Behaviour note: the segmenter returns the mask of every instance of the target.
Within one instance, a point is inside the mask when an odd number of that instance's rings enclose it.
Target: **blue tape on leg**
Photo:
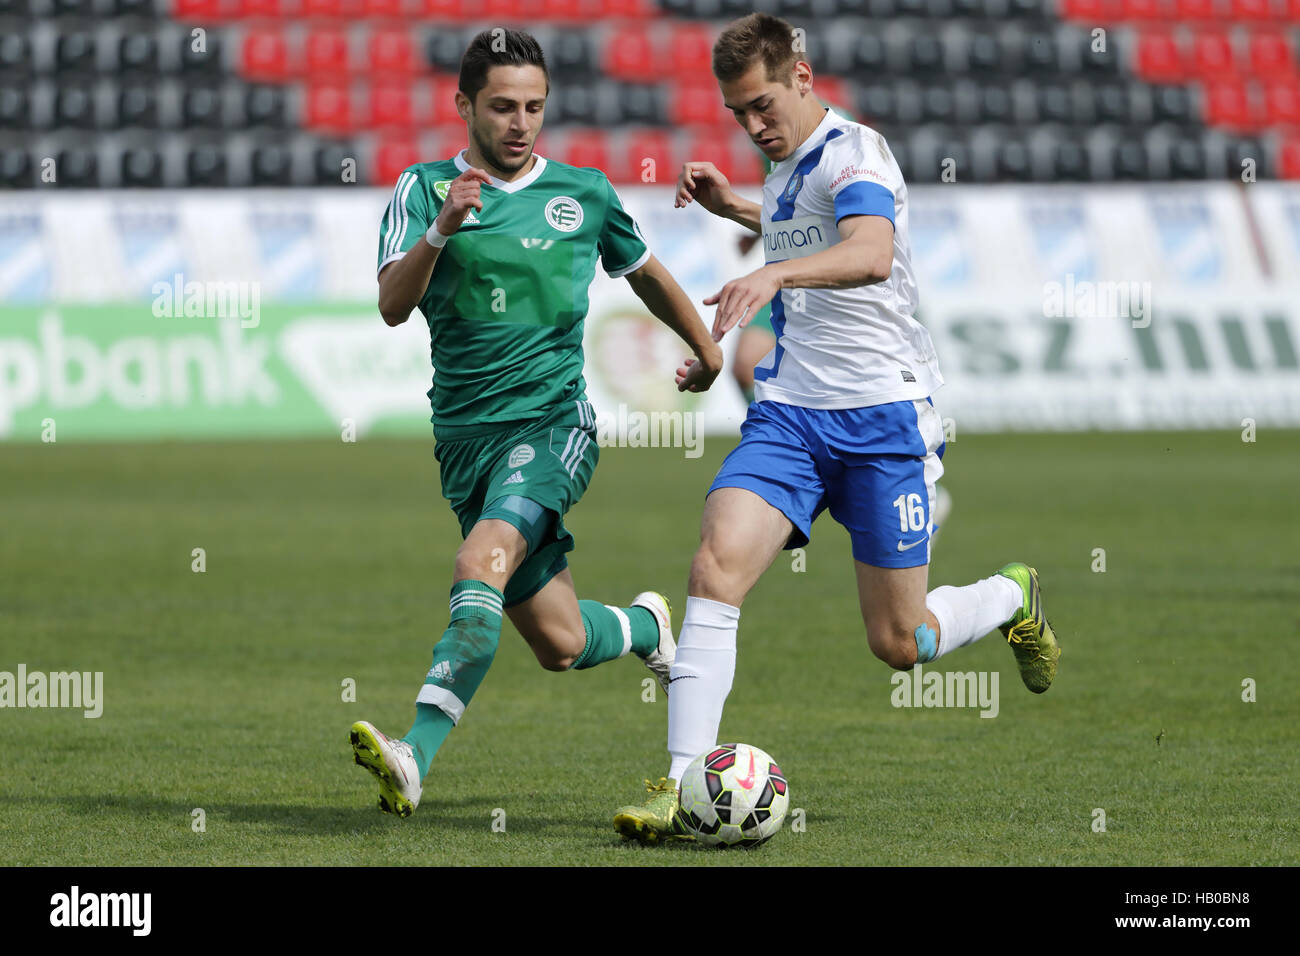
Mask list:
[[[922,624],[915,630],[914,635],[917,647],[917,663],[925,663],[933,660],[937,650],[937,636],[932,628],[926,624]]]

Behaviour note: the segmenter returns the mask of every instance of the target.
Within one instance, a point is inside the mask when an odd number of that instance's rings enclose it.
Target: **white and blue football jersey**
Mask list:
[[[766,263],[811,255],[841,242],[836,223],[847,215],[878,215],[888,218],[894,226],[893,263],[890,277],[882,282],[850,289],[783,289],[772,300],[772,325],[779,341],[755,369],[756,399],[820,409],[848,409],[928,397],[943,384],[931,337],[914,316],[918,298],[910,252],[906,185],[885,140],[878,132],[828,111],[816,131],[789,157],[774,166],[765,181],[762,208],[762,233]]]

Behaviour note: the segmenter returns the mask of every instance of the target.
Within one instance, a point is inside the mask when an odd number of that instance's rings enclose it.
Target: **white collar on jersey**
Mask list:
[[[835,113],[834,109],[828,107],[820,124],[796,150],[787,158],[773,165],[772,172],[783,171],[788,168],[787,164],[795,164],[814,148],[823,141],[828,133],[839,124],[845,122],[844,118]]]
[[[548,161],[539,154],[534,153],[536,160],[532,169],[529,173],[519,179],[512,181],[506,181],[490,176],[491,185],[505,192],[510,193],[516,192],[526,187],[536,180],[542,173]],[[463,155],[468,151],[463,149],[454,156],[455,166],[463,173],[471,168]]]

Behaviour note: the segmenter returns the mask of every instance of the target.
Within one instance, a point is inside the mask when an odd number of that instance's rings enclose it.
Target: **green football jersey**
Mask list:
[[[482,210],[473,210],[442,250],[418,307],[429,325],[434,379],[429,394],[435,433],[461,434],[466,427],[541,418],[559,402],[584,398],[582,337],[597,256],[608,275],[616,278],[640,268],[650,255],[639,228],[625,210],[604,172],[593,168],[579,168],[538,156],[530,173],[510,183],[497,179],[481,187]],[[462,153],[452,159],[413,165],[401,174],[381,224],[378,260],[379,270],[421,241],[443,204],[451,182],[469,167]]]

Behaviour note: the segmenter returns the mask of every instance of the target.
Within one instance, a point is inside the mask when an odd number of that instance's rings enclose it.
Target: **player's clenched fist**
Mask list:
[[[727,179],[712,163],[700,161],[684,163],[677,185],[674,206],[679,209],[697,200],[708,212],[723,216],[734,204],[736,197]]]
[[[483,210],[483,203],[480,197],[481,184],[490,184],[491,178],[483,169],[471,168],[460,175],[450,184],[446,198],[430,232],[437,231],[443,237],[448,237],[458,230],[471,209],[479,211]],[[430,242],[436,241],[438,237],[430,235]]]

